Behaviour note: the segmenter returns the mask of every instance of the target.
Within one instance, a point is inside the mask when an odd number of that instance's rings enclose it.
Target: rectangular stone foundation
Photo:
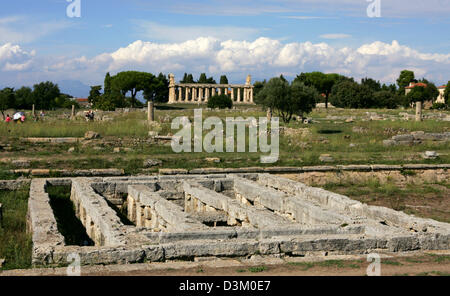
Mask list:
[[[28,215],[28,228],[32,232],[33,248],[33,265],[55,266],[68,263],[68,256],[75,253],[80,256],[82,264],[105,264],[184,259],[205,256],[247,256],[255,254],[300,254],[310,252],[331,252],[345,254],[365,253],[374,250],[383,250],[399,252],[423,249],[449,249],[450,225],[432,220],[413,217],[390,209],[365,205],[348,197],[268,174],[217,175],[192,175],[136,177],[35,179],[31,182]],[[89,237],[95,242],[95,246],[84,247],[66,246],[57,226],[46,189],[53,185],[71,185],[71,199],[74,203],[77,216],[84,226]],[[127,208],[126,215],[136,225],[124,225],[117,213],[109,204]]]

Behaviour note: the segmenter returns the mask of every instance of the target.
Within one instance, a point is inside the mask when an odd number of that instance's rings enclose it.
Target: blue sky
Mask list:
[[[16,0],[2,2],[0,12],[0,86],[28,85],[45,80],[59,81],[64,80],[79,81],[87,85],[101,84],[107,70],[113,74],[123,70],[141,70],[156,73],[175,73],[178,79],[185,71],[198,76],[202,71],[215,77],[226,74],[232,82],[243,82],[247,74],[258,80],[283,74],[292,78],[301,72],[312,71],[336,72],[358,78],[368,76],[386,82],[393,82],[403,68],[414,70],[419,78],[424,76],[438,84],[443,84],[450,80],[450,0],[381,0],[381,17],[367,17],[367,7],[372,3],[365,0],[288,0],[206,1],[172,0],[160,1],[128,0],[81,0],[81,18],[69,18],[65,10],[71,3],[65,0]]]

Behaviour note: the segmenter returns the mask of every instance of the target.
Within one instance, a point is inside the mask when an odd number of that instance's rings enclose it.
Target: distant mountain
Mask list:
[[[74,97],[83,98],[87,98],[89,95],[90,90],[90,86],[86,85],[79,81],[75,80],[62,80],[57,82],[61,92],[70,95]]]

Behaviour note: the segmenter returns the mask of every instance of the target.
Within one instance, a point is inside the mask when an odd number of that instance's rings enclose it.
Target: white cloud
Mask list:
[[[353,37],[351,35],[347,34],[324,34],[319,36],[324,39],[341,39]]]
[[[339,73],[360,79],[367,76],[385,82],[393,83],[403,69],[413,70],[417,77],[424,77],[437,83],[447,82],[450,78],[450,54],[423,53],[395,41],[391,43],[375,42],[362,45],[358,48],[338,47],[323,43],[300,42],[286,43],[268,38],[260,38],[250,41],[221,40],[211,37],[199,37],[199,38],[182,42],[160,43],[136,41],[127,46],[110,53],[104,53],[92,58],[82,57],[74,59],[57,58],[45,59],[34,57],[32,53],[25,52],[19,47],[8,44],[0,48],[0,78],[14,79],[13,75],[5,74],[7,70],[21,71],[20,79],[58,80],[69,77],[73,80],[79,80],[88,85],[101,84],[107,70],[113,74],[125,70],[137,70],[155,73],[175,73],[178,81],[184,72],[192,73],[197,77],[202,71],[217,78],[225,73],[231,82],[240,83],[244,81],[247,74],[251,74],[255,79],[271,78],[282,73],[290,78],[302,72],[317,71]]]
[[[29,69],[31,65],[33,57],[35,56],[35,51],[28,52],[24,50],[18,45],[12,45],[10,42],[1,46],[0,47],[0,71],[6,71],[4,72],[15,71],[23,71]]]

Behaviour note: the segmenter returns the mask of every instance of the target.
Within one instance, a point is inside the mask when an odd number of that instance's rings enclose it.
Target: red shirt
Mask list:
[[[6,122],[10,122],[11,121],[11,117],[7,116],[9,117],[6,117]]]

